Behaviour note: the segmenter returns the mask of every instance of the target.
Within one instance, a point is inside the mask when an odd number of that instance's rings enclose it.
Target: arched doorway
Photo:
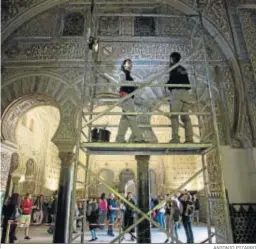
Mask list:
[[[32,194],[37,193],[49,195],[58,188],[58,181],[53,181],[53,176],[59,178],[60,168],[60,162],[58,156],[58,148],[51,141],[58,128],[60,121],[60,112],[57,104],[52,97],[42,94],[28,94],[17,99],[10,103],[5,109],[2,118],[2,137],[7,140],[17,145],[17,153],[12,156],[11,161],[11,168],[10,173],[15,179],[11,184],[12,190],[10,188],[10,182],[7,187],[7,194],[10,194],[13,189],[16,192],[25,194],[26,192],[30,192]],[[19,166],[20,161],[25,163]],[[35,165],[37,161],[39,165]]]
[[[135,175],[133,171],[129,169],[126,169],[122,171],[119,176],[119,192],[121,193],[125,193],[125,187],[127,191],[130,187],[132,189],[136,186],[132,186],[132,184],[135,185]],[[134,194],[136,194],[135,192]]]
[[[112,187],[113,187],[114,183],[113,181],[114,177],[114,172],[108,169],[102,169],[99,174],[100,178],[104,178],[103,179],[106,183]],[[99,181],[97,183],[97,194],[98,198],[102,193],[105,193],[106,195],[110,192],[109,190],[104,184]],[[90,193],[89,194],[90,196]]]

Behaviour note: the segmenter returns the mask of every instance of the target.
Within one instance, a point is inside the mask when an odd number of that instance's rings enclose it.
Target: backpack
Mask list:
[[[93,210],[92,209],[91,215],[92,217],[97,218],[99,217],[99,208],[97,204]]]
[[[9,220],[18,221],[20,219],[21,215],[21,214],[20,210],[18,206],[16,206],[11,215],[9,219]],[[8,209],[8,206],[7,207]]]
[[[194,205],[189,205],[188,203],[187,208],[187,216],[192,216],[194,212],[194,208],[195,210]]]
[[[177,207],[174,211],[173,215],[173,219],[176,223],[177,222],[180,220],[180,211]]]

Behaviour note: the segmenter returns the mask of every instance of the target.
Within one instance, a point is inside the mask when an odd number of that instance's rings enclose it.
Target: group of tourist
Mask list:
[[[196,194],[192,195],[186,190],[180,194],[177,194],[173,196],[169,195],[155,197],[151,199],[151,209],[155,209],[151,217],[164,229],[166,229],[169,235],[167,240],[171,239],[172,242],[178,242],[178,229],[183,225],[187,239],[187,243],[194,243],[194,237],[192,227],[192,222],[199,223],[199,214],[200,204]],[[115,198],[114,194],[110,194],[108,199],[103,192],[100,199],[95,198],[91,198],[88,200],[87,213],[87,218],[92,237],[91,241],[97,240],[96,231],[98,228],[103,230],[106,224],[108,227],[107,235],[115,237],[113,227],[116,221],[117,223],[118,221],[123,231],[134,224],[134,218],[136,213],[132,207],[123,201]],[[125,198],[132,204],[137,205],[130,191]],[[134,241],[134,228],[129,231],[131,241]]]
[[[47,223],[51,223],[53,217],[57,211],[57,194],[55,193],[52,197],[51,202],[47,202],[48,206],[47,212],[45,208],[46,204],[44,201],[44,196],[39,195],[34,202],[32,198],[32,194],[27,193],[22,199],[18,193],[14,193],[11,197],[7,197],[3,206],[2,213],[2,230],[1,243],[6,243],[7,241],[10,243],[14,243],[17,239],[16,232],[17,234],[17,229],[25,227],[25,235],[24,240],[30,240],[29,233],[29,228],[31,223],[41,225],[45,219]],[[9,233],[9,237],[7,234],[8,222],[10,227]],[[48,218],[51,217],[51,219]]]
[[[173,196],[169,195],[155,197],[151,199],[151,209],[155,209],[151,217],[164,229],[168,232],[168,236],[167,240],[171,239],[172,242],[177,242],[179,238],[178,233],[178,229],[183,225],[187,239],[187,243],[194,243],[194,237],[192,227],[193,219],[198,225],[199,221],[199,214],[200,204],[196,194],[192,195],[186,190],[180,194],[177,194]],[[100,198],[91,197],[87,200],[86,211],[86,218],[90,232],[92,237],[90,242],[97,240],[97,229],[104,230],[107,226],[107,235],[114,237],[114,228],[116,223],[119,227],[119,231],[123,231],[134,224],[136,212],[128,203],[136,206],[136,202],[131,192],[125,195],[126,202],[118,198],[112,193],[107,197],[105,193],[102,193]],[[7,198],[2,211],[3,218],[2,227],[2,235],[1,240],[4,244],[8,238],[9,243],[13,243],[17,240],[16,233],[20,227],[25,227],[25,235],[24,239],[30,240],[29,233],[29,227],[32,219],[39,220],[38,224],[42,224],[43,218],[46,217],[42,207],[44,197],[40,196],[33,202],[31,194],[26,194],[21,201],[19,194],[15,193],[9,198]],[[53,194],[50,213],[52,218],[46,222],[50,223],[54,222],[57,210],[57,194]],[[75,207],[75,217],[83,216],[83,202],[77,200]],[[81,219],[74,220],[73,233],[80,225]],[[131,242],[136,238],[134,234],[135,230],[133,227],[129,232]],[[6,239],[7,228],[9,220],[11,221],[9,235]],[[122,240],[126,238],[123,236]]]
[[[179,225],[183,224],[187,239],[187,243],[194,243],[194,237],[192,229],[192,224],[193,220],[196,224],[199,224],[199,217],[200,203],[198,198],[196,194],[191,195],[186,189],[184,192],[175,194],[174,196],[168,195],[155,197],[151,199],[151,209],[156,209],[152,214],[152,218],[159,223],[162,228],[166,229],[169,234],[177,240],[178,240],[178,230],[181,226]],[[156,208],[155,207],[159,206],[159,203],[163,203],[160,207]]]

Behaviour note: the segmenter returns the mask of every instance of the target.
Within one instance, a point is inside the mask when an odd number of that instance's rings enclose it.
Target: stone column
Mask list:
[[[21,178],[21,174],[17,173],[15,174],[14,172],[12,175],[11,173],[12,179],[12,189],[13,187],[12,192],[15,193],[19,193],[19,182]]]
[[[68,243],[69,231],[69,221],[71,201],[72,183],[73,185],[74,156],[73,150],[74,146],[70,145],[67,149],[63,150],[58,146],[60,149],[59,156],[61,160],[61,169],[59,185],[58,194],[58,200],[56,220],[55,225],[56,227],[53,240],[53,243]]]
[[[11,163],[11,158],[12,154],[16,151],[17,148],[16,145],[6,140],[1,143],[1,182],[0,193],[1,197],[0,212],[1,213],[2,208],[2,204],[4,200],[5,196],[5,193],[7,185],[8,177],[10,169]]]
[[[135,158],[137,162],[137,205],[140,210],[145,213],[148,213],[150,209],[150,202],[149,193],[150,189],[149,182],[149,162],[150,156],[138,155],[139,156],[135,156]],[[151,238],[150,223],[148,220],[144,219],[142,222],[137,225],[137,243],[145,244],[146,243],[151,243]],[[142,217],[139,213],[138,215],[138,220]]]

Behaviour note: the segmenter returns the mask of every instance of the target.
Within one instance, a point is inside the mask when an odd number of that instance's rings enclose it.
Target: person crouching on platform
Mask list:
[[[140,130],[136,121],[136,116],[134,115],[122,115],[120,121],[117,134],[116,141],[116,142],[121,143],[125,143],[125,136],[128,129],[130,126],[134,139],[130,142],[135,142],[137,143],[142,142],[140,143],[145,142],[143,138],[142,133]],[[131,76],[132,62],[130,59],[127,59],[123,61],[121,68],[122,72],[120,76],[120,83],[132,83],[130,82],[134,80]],[[134,97],[135,96],[133,96],[128,99],[122,102],[120,106],[122,107],[124,113],[125,112],[135,112]],[[133,92],[136,90],[136,87],[130,86],[122,86],[119,91],[119,93],[120,97],[124,97]]]
[[[185,87],[169,87],[168,90],[170,91],[171,99],[170,112],[188,112],[190,107],[192,103],[189,91],[191,89],[190,85]],[[186,69],[180,65],[170,71],[169,75],[169,79],[166,84],[170,85],[174,84],[185,85],[189,85],[190,83],[188,75]],[[181,115],[181,120],[184,124],[185,132],[185,143],[193,143],[193,134],[191,120],[189,115]],[[170,143],[180,143],[180,138],[178,134],[179,126],[179,115],[171,115],[172,133],[172,138]],[[170,67],[174,66],[174,65],[180,61],[181,56],[178,52],[173,52],[170,56]]]

